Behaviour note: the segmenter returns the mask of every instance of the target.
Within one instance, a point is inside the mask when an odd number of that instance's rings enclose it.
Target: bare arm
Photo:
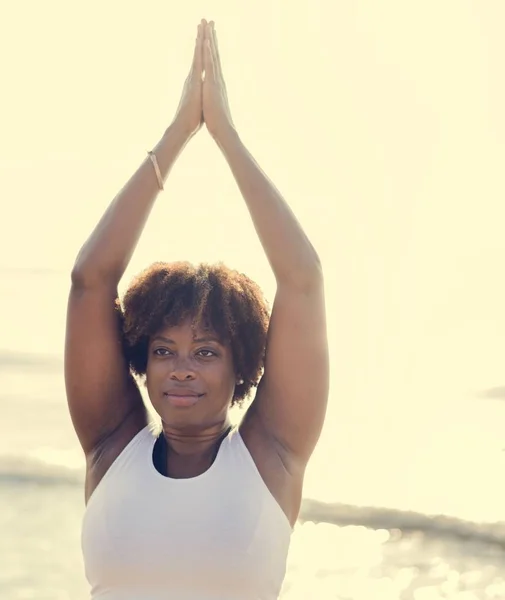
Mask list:
[[[65,352],[65,378],[68,403],[74,427],[85,453],[89,453],[112,432],[129,419],[134,429],[140,429],[146,418],[142,398],[123,355],[120,325],[116,308],[117,286],[129,262],[159,190],[153,165],[146,159],[111,204],[79,253],[72,271],[72,283],[68,301]],[[161,172],[166,177],[185,142],[185,137],[174,127],[167,130],[155,150]]]
[[[219,139],[219,143],[248,207],[255,227],[276,279],[277,287],[268,332],[264,374],[251,410],[251,417],[257,417],[267,432],[279,442],[280,448],[293,458],[303,463],[307,462],[318,440],[323,424],[328,397],[329,373],[323,274],[317,254],[288,205],[251,156],[235,132],[231,130]]]
[[[224,155],[251,215],[254,225],[272,269],[278,285],[288,286],[292,288],[307,291],[315,285],[319,285],[323,278],[318,255],[284,198],[265,174],[245,146],[234,128],[228,128],[216,140]]]
[[[72,271],[72,283],[68,302],[65,353],[65,381],[69,408],[75,429],[86,455],[92,453],[118,428],[127,427],[132,436],[146,423],[146,414],[140,393],[127,365],[122,349],[122,334],[115,304],[118,284],[130,260],[159,191],[158,180],[151,160],[147,157],[112,202],[79,253]],[[201,40],[197,38],[191,71],[186,83],[176,117],[154,149],[163,181],[167,177],[175,161],[189,139],[201,127]]]
[[[329,382],[328,355],[323,276],[318,255],[289,207],[279,192],[263,172],[242,142],[232,123],[214,27],[212,22],[206,30],[206,41],[204,47],[205,80],[203,88],[203,108],[206,125],[223,153],[247,205],[255,227],[276,279],[277,289],[269,327],[264,372],[256,397],[248,415],[274,441],[285,458],[303,466],[308,460],[320,435],[326,410]]]
[[[127,267],[158,194],[159,189],[155,171],[150,159],[147,157],[109,206],[89,238],[78,254],[72,274],[72,282],[79,286],[89,286],[104,283],[117,285]],[[188,140],[188,134],[175,122],[166,131],[154,150],[163,179],[166,179],[174,163]]]

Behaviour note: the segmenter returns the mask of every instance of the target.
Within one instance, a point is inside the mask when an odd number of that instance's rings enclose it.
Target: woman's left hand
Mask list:
[[[203,83],[202,104],[204,121],[211,136],[217,141],[221,136],[234,127],[229,106],[225,82],[223,77],[214,24],[212,21],[205,25],[203,56],[203,63],[205,71],[205,78]]]

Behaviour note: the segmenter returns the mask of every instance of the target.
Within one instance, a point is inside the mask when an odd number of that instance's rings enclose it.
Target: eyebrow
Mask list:
[[[222,345],[222,343],[217,337],[213,336],[206,336],[202,337],[193,339],[193,342],[197,343],[210,342],[215,342]],[[168,344],[176,344],[175,341],[167,337],[158,335],[153,338],[152,342],[159,341],[164,342]]]

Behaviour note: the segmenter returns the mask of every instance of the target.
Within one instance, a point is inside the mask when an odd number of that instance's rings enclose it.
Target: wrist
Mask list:
[[[185,132],[184,128],[180,127],[178,123],[173,123],[167,127],[162,136],[156,145],[152,150],[155,155],[161,174],[163,180],[165,179],[172,165],[184,148],[191,137]]]
[[[183,123],[176,119],[175,118],[165,131],[163,136],[164,138],[169,137],[174,139],[178,142],[183,146],[191,139],[196,132],[191,132],[185,127]]]
[[[234,126],[230,124],[223,128],[219,130],[216,134],[212,135],[214,140],[226,156],[229,151],[237,146],[241,141],[238,133]]]

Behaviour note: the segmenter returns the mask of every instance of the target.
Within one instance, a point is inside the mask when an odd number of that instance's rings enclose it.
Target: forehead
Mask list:
[[[178,324],[166,326],[161,329],[157,332],[157,335],[172,339],[177,338],[190,338],[194,340],[223,342],[218,334],[210,327],[208,327],[203,324],[197,324],[188,319]]]

